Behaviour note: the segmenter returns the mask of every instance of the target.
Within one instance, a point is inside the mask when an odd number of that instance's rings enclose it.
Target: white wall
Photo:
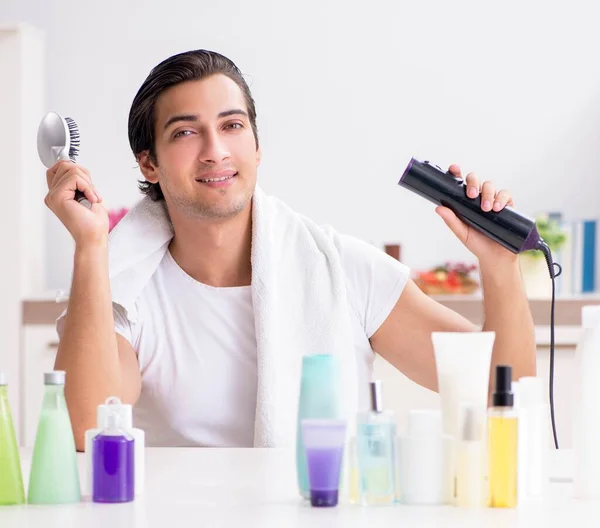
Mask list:
[[[44,248],[41,237],[42,213],[39,203],[43,201],[43,181],[35,177],[37,170],[33,158],[27,153],[36,146],[37,115],[43,111],[44,36],[41,31],[22,26],[5,27],[0,24],[0,115],[4,126],[0,128],[0,150],[3,202],[0,212],[0,231],[2,248],[0,270],[2,274],[0,290],[0,333],[2,340],[0,351],[0,371],[7,375],[9,395],[16,429],[19,429],[20,399],[19,394],[22,298],[41,288],[44,272],[42,261]]]
[[[250,78],[257,106],[264,161],[259,177],[264,188],[316,220],[376,243],[401,241],[405,263],[416,268],[451,259],[469,258],[427,203],[395,185],[411,155],[430,159],[443,166],[455,161],[512,190],[523,212],[561,209],[569,217],[598,213],[600,145],[600,40],[594,1],[561,3],[564,7],[553,7],[541,0],[503,2],[377,1],[349,6],[347,0],[290,2],[259,0],[216,1],[180,0],[153,2],[143,1],[1,0],[0,22],[27,21],[48,31],[48,108],[76,118],[82,133],[81,163],[90,168],[110,207],[131,206],[137,199],[135,165],[127,143],[127,116],[134,94],[151,68],[170,54],[202,46],[230,56]],[[72,245],[57,221],[48,215],[47,288],[64,288],[70,281]]]

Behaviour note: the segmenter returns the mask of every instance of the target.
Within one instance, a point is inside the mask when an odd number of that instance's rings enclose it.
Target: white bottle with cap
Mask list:
[[[134,454],[135,462],[134,466],[135,484],[135,496],[144,492],[145,468],[145,434],[143,430],[132,427],[132,406],[128,404],[122,404],[120,399],[116,397],[111,397],[106,400],[105,404],[97,406],[97,428],[86,431],[85,436],[85,479],[83,485],[83,495],[91,495],[93,478],[92,447],[93,440],[102,430],[102,424],[106,423],[109,412],[117,412],[122,429],[132,436],[135,440],[134,447]]]
[[[575,498],[600,499],[600,429],[598,387],[598,378],[600,371],[600,306],[583,306],[582,311],[582,333],[576,349],[575,358],[575,380],[573,438],[574,470],[573,475],[573,494]]]
[[[539,499],[545,496],[549,482],[548,456],[550,448],[550,415],[549,406],[545,401],[543,379],[538,377],[521,377],[518,382],[518,392],[515,399],[519,406],[518,461],[519,481],[519,485],[525,489],[519,488],[519,497],[526,500]],[[521,421],[521,414],[526,418]]]
[[[486,412],[473,403],[461,403],[459,411],[459,421],[457,433],[456,452],[457,459],[456,466],[456,506],[470,508],[480,508],[485,506],[487,502],[486,484],[484,479],[485,473],[487,447],[485,443]]]
[[[398,438],[398,455],[397,460],[399,481],[400,501],[405,504],[424,505],[436,505],[449,503],[451,499],[448,492],[448,480],[451,476],[452,438],[442,432],[442,415],[440,410],[411,410],[409,414],[407,435]]]

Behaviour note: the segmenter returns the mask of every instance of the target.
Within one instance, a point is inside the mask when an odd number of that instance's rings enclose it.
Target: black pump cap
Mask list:
[[[514,403],[514,395],[511,390],[512,386],[512,369],[510,366],[502,365],[496,365],[495,388],[495,392],[493,393],[492,404],[495,407],[513,407]]]

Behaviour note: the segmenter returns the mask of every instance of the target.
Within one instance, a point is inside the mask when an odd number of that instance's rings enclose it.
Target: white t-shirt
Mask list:
[[[147,446],[192,446],[249,447],[253,445],[257,384],[257,348],[250,286],[243,287],[217,288],[200,283],[185,273],[167,251],[160,265],[137,301],[138,322],[131,323],[120,306],[114,305],[115,329],[131,343],[137,354],[142,377],[141,395],[134,409],[134,425],[145,430]],[[409,269],[376,247],[349,236],[340,236],[341,261],[346,277],[347,291],[356,353],[358,357],[358,381],[365,384],[370,381],[374,356],[369,339],[385,320],[395,305],[409,277]]]

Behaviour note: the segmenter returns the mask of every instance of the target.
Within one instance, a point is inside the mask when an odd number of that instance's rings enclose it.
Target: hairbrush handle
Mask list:
[[[494,240],[514,253],[537,248],[540,239],[534,220],[507,206],[499,212],[493,211],[486,212],[481,209],[481,194],[476,198],[467,197],[466,184],[462,179],[455,176],[426,161],[422,162],[413,158],[408,165],[398,184],[418,194],[432,202],[449,208],[465,223]]]
[[[83,192],[77,189],[75,191],[74,199],[79,203],[89,209],[91,209],[92,205],[90,201],[88,200]],[[59,154],[58,157],[59,160],[70,161],[73,163],[75,163],[63,149]]]
[[[74,199],[79,203],[85,206],[86,208],[91,209],[92,205],[91,202],[87,199],[84,193],[76,189]]]

